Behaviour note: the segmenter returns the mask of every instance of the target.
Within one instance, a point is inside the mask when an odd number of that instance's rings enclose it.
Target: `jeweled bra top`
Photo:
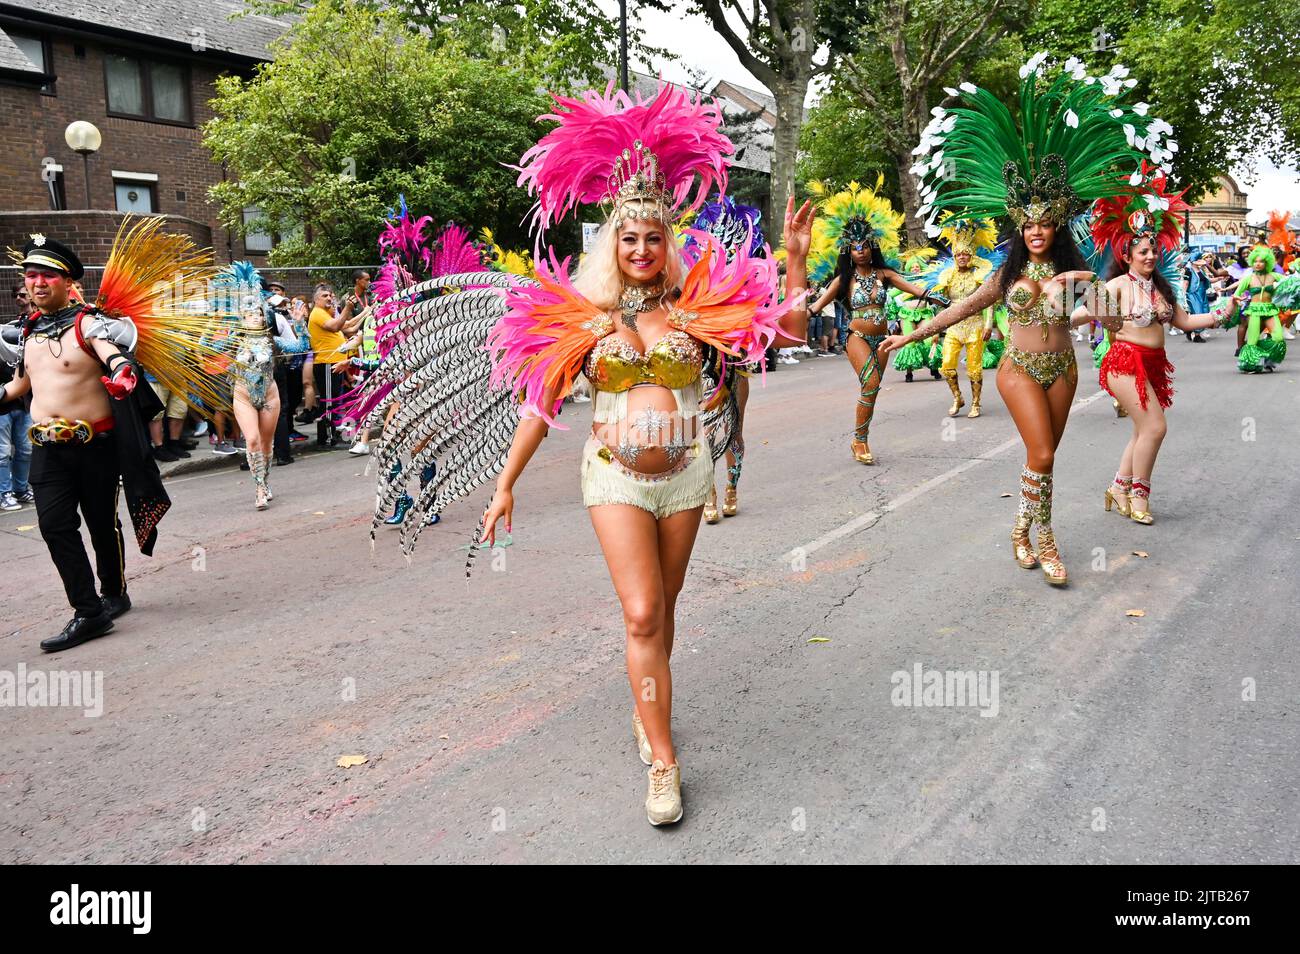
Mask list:
[[[887,301],[887,294],[883,283],[879,281],[877,274],[873,271],[865,280],[857,276],[850,298],[850,307],[853,312],[869,310],[881,310]]]
[[[1128,277],[1132,286],[1130,297],[1129,312],[1124,318],[1136,327],[1148,327],[1154,322],[1162,324],[1170,323],[1174,316],[1173,309],[1157,295],[1157,291],[1152,280],[1143,280],[1129,273]]]
[[[1051,264],[1027,263],[1020,277],[1032,280],[1040,284],[1040,292],[1036,295],[1023,285],[1016,284],[1006,295],[1006,303],[1009,309],[1009,321],[1022,326],[1041,325],[1043,340],[1047,339],[1049,326],[1055,325],[1069,328],[1071,318],[1066,312],[1066,292],[1063,285],[1050,296],[1041,290],[1041,285],[1055,276],[1055,270]]]
[[[584,372],[596,390],[608,392],[626,391],[639,385],[657,385],[674,390],[680,390],[699,380],[703,357],[701,348],[697,341],[686,333],[674,330],[666,333],[644,355],[630,342],[612,333],[598,341],[587,357]]]

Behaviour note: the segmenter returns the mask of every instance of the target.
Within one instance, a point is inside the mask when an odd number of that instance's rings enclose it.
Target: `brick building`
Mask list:
[[[222,227],[206,192],[223,178],[223,169],[201,144],[200,126],[210,118],[215,78],[224,73],[250,75],[257,63],[270,59],[268,45],[285,31],[286,23],[262,15],[228,19],[244,8],[241,0],[28,0],[22,3],[0,2],[0,248],[20,244],[32,230],[67,237],[89,265],[102,264],[123,212],[165,214],[173,230],[188,233],[202,246],[212,246],[219,261],[248,257],[259,260],[270,245],[254,235],[246,243]],[[65,143],[64,130],[75,120],[89,121],[101,131],[102,146],[88,161],[90,202],[87,208],[85,162]]]

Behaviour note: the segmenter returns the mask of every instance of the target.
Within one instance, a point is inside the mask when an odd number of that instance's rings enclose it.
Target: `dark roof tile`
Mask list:
[[[231,20],[231,16],[244,10],[245,4],[240,0],[26,0],[22,3],[0,2],[0,13],[22,16],[33,13],[64,20],[83,29],[106,28],[193,46],[200,38],[208,49],[254,59],[269,60],[268,45],[289,29],[286,21],[262,15],[250,15]]]

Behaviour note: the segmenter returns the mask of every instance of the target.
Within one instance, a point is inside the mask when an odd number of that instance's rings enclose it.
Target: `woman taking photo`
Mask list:
[[[951,211],[954,218],[990,217],[1009,219],[1012,227],[1006,263],[973,294],[945,310],[910,335],[889,337],[880,348],[882,355],[935,333],[1003,299],[1009,310],[1010,338],[998,369],[997,386],[1026,447],[1019,506],[1012,532],[1013,556],[1022,568],[1041,566],[1048,584],[1064,586],[1069,580],[1052,527],[1054,455],[1063,435],[1079,375],[1069,328],[1097,318],[1108,328],[1118,329],[1121,322],[1100,281],[1087,266],[1067,227],[1070,217],[1095,200],[1119,192],[1116,176],[1136,170],[1141,156],[1130,144],[1130,126],[1144,141],[1153,160],[1165,159],[1160,135],[1173,131],[1161,120],[1148,118],[1145,103],[1133,108],[1122,102],[1128,70],[1118,65],[1105,77],[1090,77],[1076,59],[1051,76],[1043,69],[1044,54],[1037,54],[1021,69],[1020,116],[1034,119],[1022,129],[1001,99],[968,83],[949,93],[961,97],[961,107],[950,114],[940,108],[916,151],[923,158],[912,168],[929,203],[919,211],[930,216],[929,229],[942,211]],[[1031,544],[1030,529],[1038,525],[1037,554]]]

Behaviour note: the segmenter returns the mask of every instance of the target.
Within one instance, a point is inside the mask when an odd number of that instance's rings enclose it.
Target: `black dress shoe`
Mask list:
[[[175,462],[180,458],[167,449],[165,445],[155,445],[152,449],[152,454],[155,460],[161,462]]]
[[[91,617],[74,616],[58,635],[41,641],[40,648],[47,653],[69,649],[110,632],[115,625],[110,617],[104,612],[97,616]]]
[[[190,454],[180,442],[172,441],[168,441],[165,446],[167,450],[178,458],[191,458]]]
[[[296,459],[291,456],[277,456],[275,459],[275,465],[288,465],[294,463]]]
[[[112,597],[101,595],[100,599],[105,613],[113,620],[128,612],[132,607],[132,603],[128,594],[124,592],[119,596]]]

